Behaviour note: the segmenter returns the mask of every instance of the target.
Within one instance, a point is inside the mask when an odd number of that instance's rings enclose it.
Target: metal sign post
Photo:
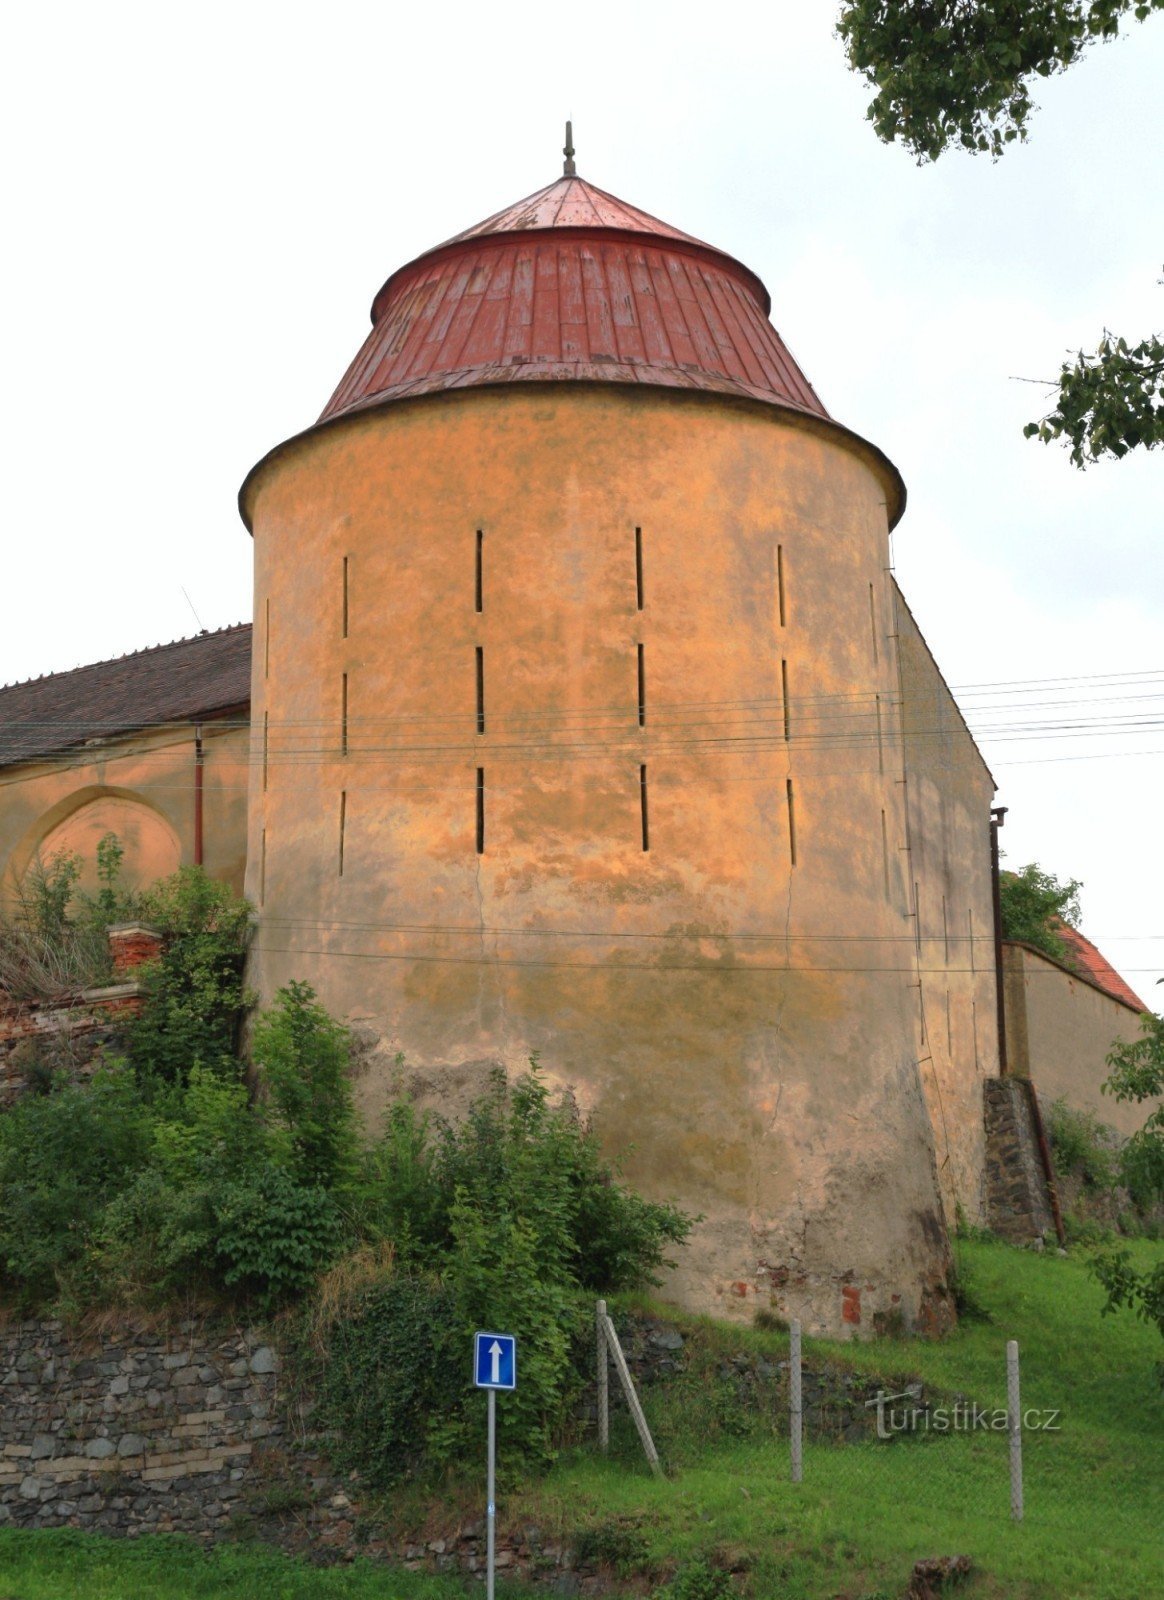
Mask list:
[[[513,1391],[516,1387],[516,1337],[509,1335],[478,1331],[474,1337],[474,1382],[477,1387],[486,1389],[488,1413],[487,1434],[487,1600],[494,1600],[495,1568],[495,1510],[496,1410],[496,1394],[499,1389]]]

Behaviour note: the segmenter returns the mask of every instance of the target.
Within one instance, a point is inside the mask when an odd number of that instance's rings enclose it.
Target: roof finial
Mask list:
[[[575,152],[572,139],[572,123],[569,119],[566,123],[566,142],[562,152],[565,158],[563,166],[563,176],[576,176],[576,168],[574,158]]]

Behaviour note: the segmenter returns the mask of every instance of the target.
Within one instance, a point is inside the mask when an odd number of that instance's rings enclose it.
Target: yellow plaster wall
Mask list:
[[[194,859],[194,737],[192,728],[147,730],[53,758],[0,769],[0,899],[11,905],[23,873],[38,854],[45,860],[57,851],[77,851],[84,860],[83,886],[95,887],[95,844],[108,831],[116,832],[125,850],[121,876],[129,887],[142,887]],[[208,871],[241,891],[245,874],[248,757],[248,729],[204,723],[203,819],[204,863]]]
[[[359,1025],[368,1042],[358,1096],[372,1122],[393,1092],[399,1050],[413,1089],[455,1110],[494,1059],[517,1071],[535,1051],[554,1083],[571,1088],[637,1187],[705,1214],[668,1292],[689,1304],[740,1316],[769,1303],[817,1328],[869,1331],[875,1315],[922,1316],[947,1267],[929,1113],[917,1062],[915,973],[899,957],[909,907],[899,743],[890,715],[897,689],[883,480],[856,448],[767,408],[710,397],[547,383],[398,404],[308,436],[278,453],[250,486],[257,569],[252,717],[259,760],[252,795],[247,885],[263,916],[251,977],[265,996],[293,976],[312,982],[329,1008]],[[484,650],[486,732],[477,733],[476,649]],[[476,852],[477,769],[485,773],[485,851]],[[645,650],[647,725],[638,726],[637,644]],[[640,768],[648,774],[650,849],[641,848]],[[476,530],[483,530],[484,608],[475,611]],[[642,530],[644,605],[636,606],[635,527]],[[881,759],[872,728],[877,696],[887,708]],[[787,781],[793,781],[797,863],[792,866]]]
[[[994,784],[906,602],[893,585],[904,736],[902,776],[908,800],[908,825],[901,852],[907,878],[907,918],[903,927],[902,965],[913,964],[921,1072],[934,1133],[937,1168],[948,1225],[953,1227],[958,1206],[972,1223],[983,1220],[985,1155],[982,1080],[999,1073],[989,826]]]
[[[1116,1041],[1132,1041],[1140,1036],[1140,1014],[1027,947],[1009,942],[1004,945],[1004,990],[1009,1070],[1033,1079],[1044,1111],[1055,1099],[1065,1099],[1072,1107],[1093,1112],[1100,1120],[1126,1137],[1142,1126],[1152,1106],[1121,1102],[1100,1092],[1109,1071],[1105,1057]]]

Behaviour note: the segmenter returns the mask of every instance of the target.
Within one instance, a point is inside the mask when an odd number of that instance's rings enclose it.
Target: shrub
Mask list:
[[[341,1219],[333,1198],[326,1190],[301,1185],[286,1169],[269,1162],[222,1189],[215,1199],[215,1251],[222,1270],[223,1283],[251,1291],[268,1307],[283,1297],[311,1286],[337,1253],[342,1235]]]
[[[1092,1112],[1073,1108],[1060,1098],[1053,1102],[1047,1114],[1047,1125],[1055,1169],[1062,1176],[1077,1174],[1090,1189],[1109,1190],[1115,1187],[1117,1172],[1116,1137],[1111,1129],[1101,1122]]]
[[[142,971],[146,994],[142,1013],[129,1030],[129,1055],[139,1072],[169,1082],[182,1082],[196,1064],[229,1076],[238,1076],[237,1033],[247,997],[243,982],[243,966],[250,905],[197,867],[185,867],[141,896],[141,915],[166,936],[162,955]]]
[[[331,1319],[329,1341],[348,1351],[378,1328],[387,1348],[408,1349],[405,1333],[439,1286],[454,1374],[424,1432],[429,1464],[448,1461],[480,1439],[485,1399],[469,1382],[470,1338],[476,1328],[498,1328],[517,1335],[520,1384],[497,1409],[506,1471],[549,1460],[578,1383],[571,1349],[588,1331],[591,1308],[583,1293],[649,1282],[665,1260],[666,1248],[685,1239],[692,1222],[673,1207],[643,1201],[623,1188],[571,1104],[554,1106],[534,1062],[531,1072],[510,1086],[500,1069],[459,1126],[420,1116],[404,1101],[389,1108],[382,1137],[369,1153],[361,1181],[359,1213],[363,1229],[391,1241],[399,1275],[388,1282],[429,1288],[377,1288],[378,1298],[359,1300],[346,1318]],[[370,1423],[358,1426],[354,1438],[380,1440],[374,1452],[352,1463],[384,1480],[417,1470],[417,1457],[399,1450],[393,1412],[379,1433]],[[337,1436],[345,1434],[366,1403],[360,1365],[348,1363],[327,1383],[324,1411]],[[387,1381],[412,1381],[389,1367]]]
[[[430,1447],[430,1428],[454,1408],[465,1385],[468,1367],[467,1350],[461,1338],[452,1291],[433,1278],[401,1275],[385,1277],[340,1298],[318,1332],[323,1344],[305,1351],[321,1416],[330,1430],[333,1457],[342,1468],[356,1467],[373,1487],[387,1487],[417,1474],[426,1465]]]
[[[271,1009],[254,1024],[251,1056],[261,1073],[271,1123],[286,1136],[289,1167],[301,1183],[329,1189],[352,1180],[356,1170],[357,1139],[349,1078],[350,1042],[348,1031],[330,1017],[307,984],[293,982],[279,992]]]
[[[1063,964],[1075,966],[1074,959],[1060,932],[1063,924],[1077,928],[1080,918],[1079,891],[1082,886],[1077,880],[1061,881],[1032,862],[1018,871],[1001,872],[999,885],[1002,922],[1005,937],[1032,945]]]
[[[71,1293],[92,1247],[103,1208],[131,1184],[148,1159],[150,1140],[148,1119],[132,1074],[120,1065],[101,1070],[87,1085],[66,1085],[49,1094],[25,1097],[0,1117],[0,1260],[5,1274],[18,1282],[26,1296],[43,1296],[69,1284]]]

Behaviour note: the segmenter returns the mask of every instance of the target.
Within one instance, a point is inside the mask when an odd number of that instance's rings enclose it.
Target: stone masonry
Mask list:
[[[1027,1081],[1018,1077],[985,1079],[984,1086],[984,1107],[986,1134],[986,1192],[988,1224],[995,1233],[1011,1242],[1028,1244],[1045,1236],[1054,1236],[1055,1224],[1047,1178],[1040,1159]]]
[[[260,1443],[281,1435],[284,1425],[275,1412],[278,1360],[271,1346],[244,1332],[207,1342],[193,1323],[184,1323],[167,1338],[129,1324],[112,1340],[87,1342],[70,1335],[58,1321],[11,1324],[0,1336],[0,1521],[41,1526],[70,1525],[128,1532],[179,1530],[206,1536],[227,1523],[255,1470],[253,1455]]]

